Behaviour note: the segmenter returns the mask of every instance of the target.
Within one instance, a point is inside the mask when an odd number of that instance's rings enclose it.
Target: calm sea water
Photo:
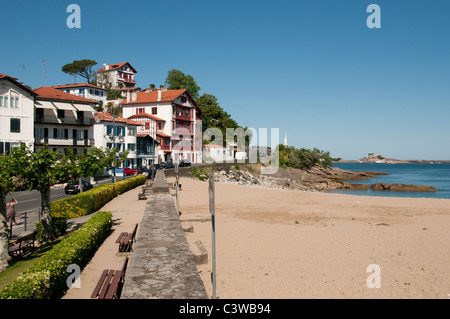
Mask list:
[[[387,191],[359,190],[334,190],[329,192],[346,194],[372,196],[410,197],[423,198],[441,198],[450,199],[450,163],[431,164],[427,163],[402,163],[394,164],[372,163],[339,163],[332,166],[351,171],[378,171],[390,173],[388,175],[382,175],[369,179],[357,181],[349,181],[353,183],[371,184],[376,183],[391,183],[389,184],[400,183],[414,185],[426,185],[435,187],[438,192],[409,192]]]

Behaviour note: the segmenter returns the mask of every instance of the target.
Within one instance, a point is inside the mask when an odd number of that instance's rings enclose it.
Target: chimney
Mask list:
[[[131,93],[131,98],[132,102],[135,102],[137,99],[137,91],[136,93],[135,91]]]
[[[102,65],[105,67],[105,70],[109,70],[109,65],[105,64]]]
[[[161,89],[160,87],[157,91],[158,93],[158,97],[157,101],[160,102],[161,100]]]
[[[130,101],[130,91],[127,91],[126,95],[127,101],[128,104]]]

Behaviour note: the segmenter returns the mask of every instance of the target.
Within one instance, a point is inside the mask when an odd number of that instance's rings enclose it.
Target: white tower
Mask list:
[[[284,144],[284,146],[287,147],[287,135],[285,131]]]

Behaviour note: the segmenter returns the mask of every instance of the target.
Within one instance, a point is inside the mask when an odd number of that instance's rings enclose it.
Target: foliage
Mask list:
[[[109,90],[107,93],[107,99],[110,100],[114,100],[118,99],[123,98],[121,94],[121,91],[117,90]]]
[[[85,192],[69,197],[51,202],[51,213],[53,218],[58,217],[73,218],[90,214],[98,210],[115,197],[139,185],[144,184],[146,179],[145,175],[141,175],[115,183],[102,185]]]
[[[320,165],[324,167],[329,167],[332,163],[332,159],[329,152],[322,151],[316,148],[314,148],[311,150],[303,148],[299,149],[291,146],[285,146],[281,144],[277,148],[279,156],[279,162],[281,167],[306,168],[311,168],[316,165]]]
[[[58,237],[64,235],[66,231],[67,225],[67,223],[66,218],[54,217],[53,217],[51,221],[52,223],[52,228],[53,228],[55,232],[55,236]],[[43,226],[41,222],[37,223],[36,224],[36,229],[37,233],[36,236],[36,240],[40,243],[46,242],[48,239]]]
[[[96,71],[92,68],[98,63],[96,61],[87,59],[82,59],[84,60],[75,60],[71,63],[67,64],[62,67],[62,71],[67,74],[74,76],[74,75],[78,75],[86,79],[88,83],[91,83],[91,80],[94,80],[96,75]]]
[[[200,88],[194,79],[191,75],[185,75],[181,70],[171,69],[168,73],[165,83],[170,90],[183,89],[187,89],[194,99],[197,99],[199,94]]]
[[[92,255],[98,248],[110,231],[112,224],[112,214],[109,212],[99,212],[94,215],[80,228],[56,245],[36,262],[33,266],[22,272],[20,276],[0,292],[0,299],[36,299],[57,298],[63,295],[68,288],[66,281],[68,276],[67,267],[72,264],[76,264],[82,268],[86,265]]]
[[[194,167],[192,168],[191,169],[191,173],[200,180],[203,181],[205,181],[209,179],[209,174],[212,170],[214,168],[210,167]]]

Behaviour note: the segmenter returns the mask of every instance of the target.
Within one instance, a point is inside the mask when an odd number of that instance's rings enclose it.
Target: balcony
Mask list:
[[[92,119],[77,119],[73,118],[63,119],[59,119],[55,117],[46,117],[48,118],[40,117],[36,117],[35,124],[48,124],[67,125],[86,126],[90,126],[94,124],[94,120]]]
[[[50,138],[46,137],[44,138],[35,138],[35,145],[42,145],[47,144],[50,146],[92,146],[96,143],[94,139],[85,139],[81,140],[75,139],[64,139]]]

